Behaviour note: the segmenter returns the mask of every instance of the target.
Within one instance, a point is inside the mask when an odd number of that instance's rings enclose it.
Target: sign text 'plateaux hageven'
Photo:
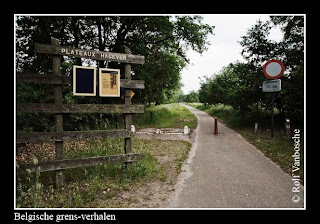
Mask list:
[[[115,61],[120,62],[139,64],[144,64],[145,59],[144,56],[139,55],[125,54],[111,52],[97,51],[83,49],[73,48],[62,46],[55,46],[44,44],[35,43],[35,52],[38,53],[46,53],[62,55],[69,56],[78,57],[89,58],[99,60]]]
[[[125,54],[118,54],[107,52],[98,52],[86,50],[82,50],[65,48],[61,48],[61,54],[64,55],[89,57],[93,57],[93,58],[101,56],[100,57],[100,58],[105,59],[110,59],[110,60],[114,59],[119,60],[126,61],[127,59]]]

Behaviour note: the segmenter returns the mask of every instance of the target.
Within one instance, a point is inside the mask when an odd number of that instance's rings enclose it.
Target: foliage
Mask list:
[[[195,91],[190,91],[189,94],[183,96],[183,101],[189,103],[199,102],[199,93]]]
[[[181,103],[182,101],[183,92],[181,88],[184,85],[180,82],[175,89],[173,89],[165,91],[164,98],[164,102],[165,104],[176,103]]]
[[[235,64],[231,63],[227,66],[222,69],[219,73],[214,75],[211,77],[206,77],[205,81],[201,81],[201,87],[199,93],[199,97],[202,103],[216,104],[220,103],[229,105],[240,110],[241,115],[243,115],[250,110],[250,106],[254,104],[259,105],[263,96],[260,88],[262,80],[261,74],[256,72],[253,67],[249,65],[244,63],[236,62]]]
[[[236,109],[239,109],[240,116],[245,117],[250,112],[255,112],[257,116],[264,110],[271,110],[271,94],[263,93],[261,88],[262,82],[266,80],[262,72],[262,67],[265,62],[271,59],[277,59],[282,60],[286,68],[285,75],[281,77],[281,91],[274,94],[276,107],[280,113],[281,123],[285,123],[285,119],[289,119],[298,126],[302,126],[303,122],[304,82],[303,77],[304,55],[304,34],[303,30],[304,18],[300,16],[278,16],[271,17],[269,21],[263,22],[260,20],[251,28],[247,32],[240,42],[243,48],[242,55],[246,59],[246,63],[239,62],[231,63],[222,69],[218,74],[214,74],[210,77],[205,77],[200,84],[199,96],[200,102],[214,104],[220,103],[230,105]],[[273,41],[268,38],[270,31],[274,26],[279,26],[283,32],[283,38],[280,42]]]
[[[303,109],[304,83],[303,79],[304,55],[304,16],[271,16],[270,21],[263,23],[260,21],[248,31],[246,36],[242,37],[242,41],[240,43],[244,48],[242,53],[249,64],[261,69],[262,63],[263,63],[270,59],[279,59],[284,63],[286,70],[285,76],[281,77],[282,83],[282,91],[276,95],[275,103],[281,114],[282,120],[288,118],[301,125],[303,122]],[[283,33],[283,39],[279,42],[272,41],[268,39],[268,35],[272,26],[279,26]]]
[[[135,65],[131,66],[137,78],[142,79],[146,81],[146,90],[142,97],[142,101],[146,98],[151,97],[153,102],[164,94],[164,89],[168,90],[173,89],[179,84],[180,78],[180,71],[189,62],[185,52],[190,48],[200,53],[204,51],[209,43],[206,39],[208,35],[213,32],[213,27],[202,23],[202,17],[198,16],[109,16],[103,17],[81,16],[65,16],[61,17],[45,16],[18,16],[16,22],[17,70],[20,71],[47,73],[52,70],[51,66],[50,56],[46,55],[35,55],[34,50],[34,42],[46,43],[50,43],[50,37],[54,37],[60,40],[61,45],[79,48],[104,51],[123,52],[123,44],[131,49],[132,54],[145,55],[145,66]],[[117,63],[102,61],[94,61],[90,59],[71,59],[67,57],[62,57],[62,61],[73,62],[70,64],[96,63],[98,67],[121,67]],[[152,99],[151,95],[155,95]]]
[[[208,43],[207,36],[213,33],[213,27],[202,23],[202,17],[198,16],[109,16],[103,17],[99,16],[16,16],[16,68],[18,72],[26,72],[44,74],[52,74],[52,60],[50,55],[34,53],[34,42],[49,44],[52,37],[57,38],[62,46],[66,46],[91,50],[118,52],[123,53],[123,46],[129,47],[132,54],[145,56],[145,65],[132,65],[133,79],[140,79],[145,81],[145,90],[135,90],[134,103],[153,103],[160,104],[166,102],[172,102],[178,99],[180,94],[178,92],[181,86],[180,79],[180,73],[188,62],[186,51],[191,49],[200,53],[206,50]],[[26,85],[22,83],[17,83],[17,102],[53,102],[53,91],[52,86],[40,85]],[[100,61],[62,56],[62,74],[72,76],[72,65],[90,65],[102,67],[120,68],[124,72],[124,66],[114,62]],[[63,102],[72,103],[123,103],[120,98],[78,97],[71,96],[71,85],[63,88]],[[100,117],[96,115],[72,115],[71,118],[85,126],[89,123],[98,123]],[[19,115],[19,130],[26,131],[33,123],[30,119]],[[50,127],[51,121],[42,124],[38,130],[47,131]],[[110,115],[105,115],[103,119],[110,120]],[[68,118],[65,125],[71,128]],[[46,122],[46,117],[39,115]]]

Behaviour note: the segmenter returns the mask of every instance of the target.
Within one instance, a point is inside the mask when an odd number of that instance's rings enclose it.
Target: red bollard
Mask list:
[[[214,117],[215,121],[214,131],[214,135],[218,135],[218,128],[217,117]]]

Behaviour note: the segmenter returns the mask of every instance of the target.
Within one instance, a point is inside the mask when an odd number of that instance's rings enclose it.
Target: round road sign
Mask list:
[[[285,68],[282,62],[281,61],[272,59],[273,60],[270,60],[263,65],[263,72],[265,76],[269,79],[277,79],[281,77],[283,75]]]

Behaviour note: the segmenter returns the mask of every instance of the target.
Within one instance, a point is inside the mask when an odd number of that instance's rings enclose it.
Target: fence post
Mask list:
[[[290,133],[291,135],[290,130],[290,120],[288,119],[286,119],[285,127],[286,129],[286,134],[289,139],[290,137]]]
[[[258,130],[258,123],[255,123],[254,133],[256,134]]]
[[[61,75],[61,59],[59,55],[53,55],[53,75]],[[55,104],[62,104],[62,85],[60,84],[55,84],[54,87],[54,100]],[[55,156],[56,160],[63,160],[63,141],[55,141]],[[56,113],[55,116],[55,131],[58,132],[63,132],[63,115],[60,113]],[[63,171],[61,170],[57,170],[56,173],[56,188],[61,189],[63,185]],[[51,38],[51,44],[54,46],[60,46],[59,40],[52,37]]]
[[[125,114],[124,115],[125,124],[125,128],[127,131],[131,131],[132,115],[129,113],[127,113]],[[125,106],[130,106],[131,104],[131,89],[125,89],[124,99],[125,103]],[[125,79],[127,80],[131,80],[131,64],[127,63],[125,65]],[[125,154],[130,153],[131,153],[131,137],[127,138],[125,138]],[[131,52],[130,48],[129,48],[125,46],[124,47],[125,54],[130,54]],[[125,165],[127,169],[131,167],[132,163],[130,162],[125,163]]]

